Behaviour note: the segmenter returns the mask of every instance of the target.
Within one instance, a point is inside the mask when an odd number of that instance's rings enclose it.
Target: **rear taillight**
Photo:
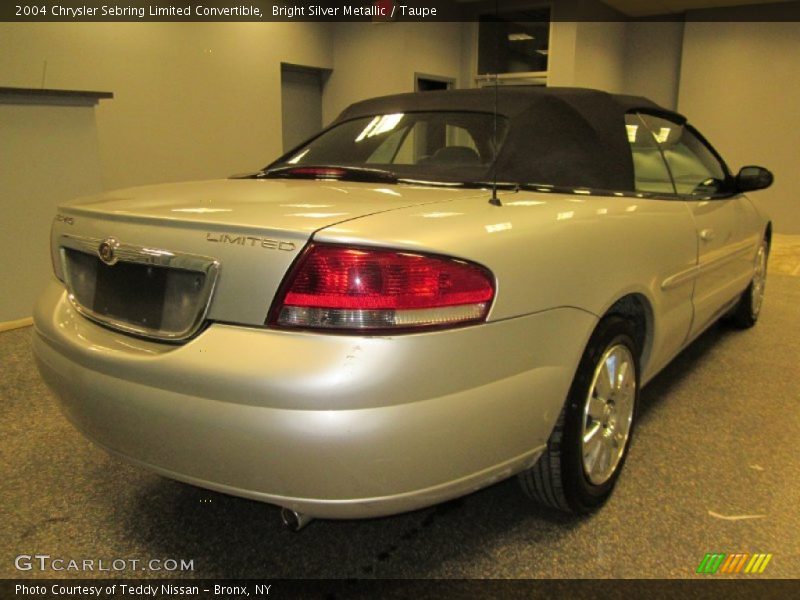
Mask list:
[[[339,179],[345,176],[347,173],[346,169],[331,167],[296,167],[288,170],[285,173],[290,176],[303,177],[311,177],[319,179]]]
[[[451,258],[391,250],[318,244],[311,244],[288,275],[271,313],[270,324],[277,327],[352,330],[389,330],[446,327],[485,320],[494,295],[493,277],[486,269],[473,263]]]

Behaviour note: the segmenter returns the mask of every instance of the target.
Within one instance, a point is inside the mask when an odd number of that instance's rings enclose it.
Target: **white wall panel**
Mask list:
[[[798,158],[800,151],[800,22],[688,22],[685,30],[678,108],[687,115],[721,152],[734,172],[745,164],[759,164],[774,170],[776,183],[771,189],[753,194],[762,199],[773,217],[775,232],[800,234],[800,171]]]
[[[280,62],[323,68],[332,67],[332,36],[328,23],[0,23],[0,86],[41,87],[43,67],[47,62],[45,87],[112,91],[115,95],[113,102],[100,104],[97,114],[104,189],[159,182],[224,177],[232,173],[258,169],[282,152]]]
[[[416,72],[456,79],[456,87],[472,87],[471,83],[462,81],[462,37],[464,23],[413,23],[391,22],[360,23],[340,23],[335,26],[333,41],[333,71],[323,91],[323,122],[328,125],[345,107],[354,102],[376,96],[414,91]]]
[[[30,317],[35,298],[52,276],[49,242],[50,226],[59,203],[78,195],[85,195],[100,191],[100,171],[94,107],[32,104],[0,104],[0,131],[3,135],[0,147],[0,207],[3,234],[0,238],[0,278],[2,290],[0,294],[0,324]]]

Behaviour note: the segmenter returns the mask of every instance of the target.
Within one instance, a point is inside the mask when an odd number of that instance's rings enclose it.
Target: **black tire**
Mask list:
[[[766,282],[767,261],[769,252],[769,244],[767,239],[764,239],[756,255],[756,263],[754,267],[754,278],[742,294],[738,302],[729,314],[729,322],[735,327],[741,329],[745,329],[753,327],[758,320],[761,310],[763,299],[764,286]],[[760,273],[759,269],[760,253],[764,252],[763,273]],[[761,293],[761,299],[757,300],[754,295],[758,293]],[[759,286],[757,279],[762,276],[760,284],[760,291],[758,290]]]
[[[639,349],[634,340],[638,339],[634,325],[628,319],[611,314],[600,321],[594,331],[583,354],[564,406],[548,441],[547,447],[535,465],[530,469],[521,473],[518,478],[526,495],[540,504],[569,513],[581,514],[589,512],[601,506],[611,494],[624,464],[630,445],[637,413],[639,393]],[[628,349],[635,371],[631,419],[627,436],[622,445],[623,450],[611,474],[605,481],[593,483],[584,466],[583,449],[583,434],[590,391],[602,359],[608,350],[621,345]]]

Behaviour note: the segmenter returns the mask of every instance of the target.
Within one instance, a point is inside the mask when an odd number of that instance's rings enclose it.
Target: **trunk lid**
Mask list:
[[[141,223],[171,222],[181,227],[217,226],[252,231],[283,231],[295,234],[309,234],[321,228],[357,217],[420,204],[447,200],[465,194],[475,194],[475,190],[462,190],[373,183],[280,179],[231,179],[158,185],[120,190],[73,201],[62,206],[64,213],[72,215],[100,216],[107,220]]]
[[[419,205],[442,202],[486,193],[474,190],[370,183],[330,181],[244,179],[180,183],[126,189],[72,201],[61,206],[53,228],[52,247],[56,273],[62,281],[76,250],[97,258],[97,267],[87,271],[83,279],[97,280],[97,289],[107,289],[110,281],[119,280],[119,268],[115,273],[115,265],[103,264],[98,255],[102,242],[110,239],[117,244],[120,264],[129,259],[163,267],[167,262],[151,262],[150,256],[179,256],[174,264],[213,263],[217,265],[208,306],[204,307],[206,319],[252,325],[263,325],[274,297],[288,269],[315,231],[364,216]],[[128,289],[111,297],[112,310],[136,312],[137,294]],[[93,310],[104,310],[95,287],[84,288],[80,301],[85,315],[97,317]],[[151,294],[148,315],[158,311],[158,294]],[[137,274],[137,285],[146,285],[148,273]],[[88,269],[87,257],[73,266]]]

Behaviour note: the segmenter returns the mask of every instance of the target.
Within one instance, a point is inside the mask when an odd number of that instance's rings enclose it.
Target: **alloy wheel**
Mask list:
[[[753,317],[759,316],[765,293],[765,287],[767,271],[767,249],[766,244],[762,243],[758,250],[755,263],[755,269],[752,283],[751,306],[751,310]]]
[[[614,344],[607,349],[596,367],[585,404],[581,446],[581,453],[584,471],[590,482],[595,485],[602,485],[613,475],[625,451],[632,424],[636,393],[636,364],[629,348],[623,344]]]

